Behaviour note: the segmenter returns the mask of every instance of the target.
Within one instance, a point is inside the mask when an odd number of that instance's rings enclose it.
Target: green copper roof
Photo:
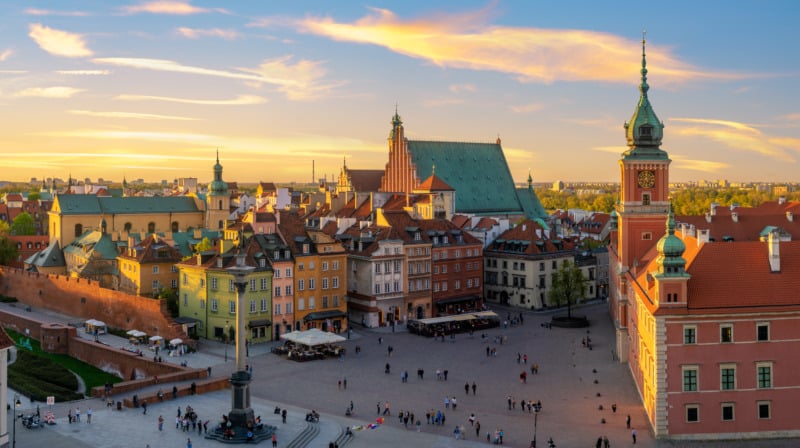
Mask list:
[[[112,240],[110,235],[97,230],[86,232],[64,248],[64,253],[71,253],[82,254],[86,256],[90,254],[92,259],[112,260],[116,259],[118,252],[116,243]]]
[[[517,196],[515,186],[500,144],[494,143],[475,143],[418,141],[408,140],[407,146],[417,170],[417,176],[421,181],[431,176],[434,164],[436,168],[436,175],[456,190],[456,213],[480,213],[489,211],[500,212],[522,212],[522,207]]]
[[[99,197],[91,195],[58,195],[56,199],[62,215],[109,214],[142,214],[171,212],[176,213],[188,213],[199,212],[194,199],[190,197]]]
[[[684,271],[686,262],[682,256],[685,251],[686,247],[683,241],[675,235],[675,224],[674,215],[670,204],[666,226],[666,234],[658,241],[657,246],[658,256],[656,261],[658,266],[659,274],[663,276],[682,276],[686,275]]]
[[[667,153],[660,149],[663,136],[663,124],[656,115],[648,99],[649,86],[647,82],[647,74],[645,48],[645,40],[642,39],[642,61],[640,91],[640,98],[637,106],[630,121],[625,123],[626,137],[629,149],[623,153],[623,159],[668,159]]]
[[[228,188],[227,183],[222,180],[222,167],[219,161],[218,150],[217,152],[216,164],[214,166],[214,180],[210,183],[209,188],[209,195],[213,196],[217,196],[221,195],[225,196],[228,195]]]
[[[541,203],[538,197],[530,185],[529,187],[516,189],[518,199],[526,218],[539,222],[545,229],[550,229],[546,222],[549,215]]]

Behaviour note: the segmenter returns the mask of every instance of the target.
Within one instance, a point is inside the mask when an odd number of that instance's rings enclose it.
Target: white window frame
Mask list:
[[[695,365],[681,366],[681,385],[682,383],[681,392],[699,392],[699,385],[700,381],[699,376],[699,366]],[[694,390],[687,390],[686,375],[685,375],[687,371],[695,371],[694,379],[695,378],[694,386]]]
[[[724,344],[733,343],[735,339],[734,338],[733,324],[720,324],[719,329],[720,335],[719,333],[720,340],[719,338],[720,343]],[[724,335],[726,330],[729,330],[729,340],[726,341]]]
[[[770,323],[768,322],[758,322],[756,325],[756,341],[759,342],[766,342],[770,341],[771,336],[770,327]],[[765,327],[766,327],[766,339],[760,339],[759,336],[759,329]]]
[[[683,345],[697,345],[697,325],[683,325]],[[687,330],[691,331],[693,341],[687,343]]]
[[[737,370],[735,364],[720,364],[720,391],[729,391],[737,389]],[[733,388],[724,388],[723,375],[723,370],[733,370]]]
[[[685,422],[691,424],[695,423],[699,423],[701,421],[700,408],[699,404],[686,404],[685,406],[685,410],[684,414]],[[689,410],[691,409],[695,409],[696,411],[696,420],[689,420]]]

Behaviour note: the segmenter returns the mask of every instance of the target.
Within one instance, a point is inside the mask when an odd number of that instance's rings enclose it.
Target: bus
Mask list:
[[[469,332],[479,330],[496,327],[500,325],[500,318],[495,312],[491,311],[476,312],[459,314],[423,319],[411,320],[406,324],[409,332],[429,337]]]

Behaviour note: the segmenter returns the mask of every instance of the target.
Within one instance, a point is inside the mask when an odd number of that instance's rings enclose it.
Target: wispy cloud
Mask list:
[[[84,75],[93,76],[108,75],[112,72],[109,70],[57,70],[56,73],[64,75],[77,75],[79,76]]]
[[[29,36],[45,51],[53,55],[73,58],[90,56],[94,53],[88,48],[82,35],[65,31],[55,29],[36,23],[29,25]]]
[[[129,112],[105,111],[73,110],[69,110],[69,114],[106,118],[134,119],[151,120],[169,120],[192,121],[199,120],[195,118],[167,115]]]
[[[686,126],[680,125],[673,127],[673,131],[682,136],[698,136],[710,139],[724,144],[728,147],[748,152],[753,152],[787,162],[793,162],[794,158],[787,153],[787,149],[797,150],[797,148],[787,147],[785,138],[767,135],[752,125],[744,123],[726,120],[694,118],[671,118],[670,122],[686,123]]]
[[[302,59],[294,62],[291,55],[264,61],[260,64],[258,68],[254,69],[241,68],[240,70],[253,73],[273,84],[278,86],[278,90],[286,94],[287,98],[298,100],[310,99],[324,95],[331,90],[344,84],[344,82],[322,83],[321,81],[327,73],[321,62]]]
[[[189,104],[206,105],[249,105],[266,103],[267,99],[258,96],[248,95],[240,95],[233,99],[221,100],[206,100],[182,98],[158,96],[140,95],[122,94],[113,99],[128,101],[162,101]]]
[[[104,139],[120,139],[124,140],[133,139],[152,141],[195,143],[218,142],[223,140],[218,136],[196,133],[155,132],[142,131],[110,130],[84,129],[83,130],[48,132],[43,133],[43,135],[62,137]]]
[[[530,103],[528,104],[511,106],[511,110],[516,113],[523,113],[521,114],[536,112],[542,110],[544,107],[544,105],[540,103]]]
[[[597,146],[590,148],[594,151],[612,153],[620,155],[628,149],[627,147],[623,146]]]
[[[28,15],[41,16],[62,16],[81,17],[90,16],[91,13],[84,11],[63,11],[53,10],[34,8],[28,8],[24,10],[24,13]]]
[[[76,88],[61,86],[56,86],[52,87],[40,87],[28,88],[18,92],[13,96],[20,97],[29,97],[52,98],[69,98],[85,90]]]
[[[13,50],[9,49],[3,50],[5,51],[0,52],[0,62],[7,60],[13,53]]]
[[[152,1],[141,3],[136,5],[128,6],[122,8],[125,13],[132,14],[144,13],[176,15],[188,15],[214,12],[229,13],[221,8],[205,8],[193,6],[189,2],[175,1]]]
[[[192,39],[197,39],[203,37],[214,37],[229,40],[234,40],[239,38],[243,35],[236,30],[215,28],[207,29],[181,27],[176,29],[176,33],[184,37]]]
[[[29,72],[26,70],[0,70],[0,74],[25,74]]]
[[[474,84],[468,83],[461,84],[454,84],[449,86],[449,91],[457,94],[463,92],[476,92],[477,88]]]
[[[219,77],[245,81],[256,85],[267,84],[274,85],[289,98],[298,100],[317,97],[344,83],[333,83],[325,84],[320,81],[326,73],[321,61],[299,60],[294,63],[292,55],[264,61],[256,68],[240,68],[236,71],[224,70],[185,65],[170,60],[139,58],[98,58],[91,60],[95,63],[123,67]]]
[[[732,166],[729,163],[695,159],[689,159],[677,154],[669,154],[674,163],[674,168],[704,172],[709,173],[720,173]]]
[[[429,61],[439,66],[510,73],[521,81],[551,82],[558,81],[591,81],[635,83],[638,77],[641,45],[638,41],[607,33],[584,30],[497,26],[484,23],[493,6],[481,10],[458,14],[441,14],[418,19],[402,19],[387,9],[372,9],[371,13],[352,23],[338,22],[331,18],[310,17],[299,21],[298,26],[302,31],[328,37],[335,40],[383,46],[397,53]],[[739,79],[746,75],[718,72],[693,66],[680,60],[667,48],[649,46],[648,64],[657,68],[661,82],[681,82],[697,79]]]

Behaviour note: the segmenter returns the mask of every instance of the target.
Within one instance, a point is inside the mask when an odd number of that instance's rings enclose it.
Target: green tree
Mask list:
[[[28,197],[27,200],[30,201],[38,201],[40,198],[41,197],[40,192],[36,191],[34,191],[28,193]]]
[[[30,214],[26,212],[22,212],[16,217],[14,219],[11,226],[11,234],[18,236],[31,235],[35,235],[36,229],[33,218]]]
[[[571,320],[571,306],[585,296],[587,289],[586,280],[581,269],[569,261],[565,261],[557,271],[552,274],[552,285],[549,294],[550,300],[560,306],[567,305],[567,318]]]
[[[178,294],[176,290],[170,289],[162,289],[157,298],[166,300],[167,308],[169,312],[172,317],[179,317],[179,305]]]
[[[199,253],[210,250],[212,248],[212,244],[208,237],[204,237],[201,242],[196,245],[194,249],[195,253]]]
[[[7,222],[0,220],[0,265],[7,265],[18,258],[18,252],[16,244],[9,239],[10,232],[10,228]]]

